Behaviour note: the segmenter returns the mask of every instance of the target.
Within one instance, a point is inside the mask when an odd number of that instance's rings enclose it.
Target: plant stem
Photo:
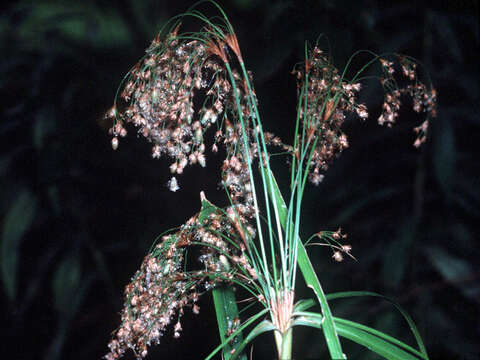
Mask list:
[[[282,340],[282,355],[281,360],[291,360],[292,358],[292,341],[293,329],[290,327],[284,335],[283,333]]]
[[[292,360],[292,341],[293,329],[290,327],[285,333],[281,333],[277,331],[274,332],[274,335],[276,343],[278,355],[279,360]]]

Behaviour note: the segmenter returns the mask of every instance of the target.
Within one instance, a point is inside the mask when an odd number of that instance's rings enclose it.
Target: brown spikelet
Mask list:
[[[243,81],[243,85],[245,93],[248,94],[249,92],[248,85],[246,80],[244,77]],[[255,96],[255,93],[252,88],[253,95],[254,94]]]
[[[331,99],[327,101],[323,119],[325,121],[329,119],[335,107],[335,103],[334,99]]]
[[[233,129],[233,125],[232,124],[228,118],[225,118],[225,127],[227,131],[228,131]]]
[[[306,129],[307,139],[307,143],[310,143],[312,140],[314,135],[315,135],[316,128],[315,126],[311,126]]]
[[[236,218],[233,223],[234,226],[241,238],[246,248],[248,248],[248,245],[246,237],[244,232],[242,226]]]
[[[305,61],[305,72],[307,75],[312,67],[313,67],[312,62],[307,59]]]
[[[180,26],[181,28],[182,23],[180,21],[178,24],[170,34],[171,37],[173,38],[177,37]]]
[[[240,63],[243,63],[243,59],[241,53],[237,37],[236,37],[235,33],[231,33],[226,36],[224,40],[230,47],[233,51],[237,57]]]
[[[160,32],[159,35],[158,33],[152,42],[150,46],[150,48],[154,48],[161,44],[161,39]]]
[[[220,57],[224,63],[228,62],[222,43],[218,43],[213,40],[210,40],[207,44],[207,52],[208,52],[213,55],[216,55]]]

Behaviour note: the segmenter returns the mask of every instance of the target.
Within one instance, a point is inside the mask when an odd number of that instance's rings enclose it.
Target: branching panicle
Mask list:
[[[365,121],[369,116],[367,105],[358,102],[357,97],[362,87],[357,77],[364,68],[349,82],[318,47],[314,47],[303,64],[292,71],[297,79],[298,101],[297,123],[293,146],[284,144],[280,138],[262,129],[251,73],[245,67],[237,38],[226,16],[218,26],[194,9],[189,15],[206,23],[201,32],[181,34],[179,21],[165,37],[158,35],[152,42],[145,55],[130,71],[119,91],[119,98],[106,116],[114,121],[111,129],[113,150],[118,148],[120,138],[126,136],[125,124],[133,123],[139,134],[152,143],[152,158],[168,157],[174,160],[169,168],[172,175],[181,175],[187,165],[196,164],[206,167],[205,133],[214,125],[216,129],[211,150],[216,154],[220,146],[226,153],[221,169],[221,184],[226,191],[230,205],[223,209],[212,206],[201,193],[202,209],[175,232],[165,236],[149,253],[126,289],[121,325],[109,345],[110,351],[105,358],[111,360],[121,358],[127,349],[132,349],[138,358],[145,358],[149,345],[158,343],[170,324],[175,338],[182,332],[181,317],[189,306],[196,315],[199,311],[198,297],[220,284],[239,285],[249,292],[270,312],[279,354],[288,357],[291,352],[291,328],[294,321],[295,276],[297,267],[297,251],[302,245],[299,235],[301,204],[306,178],[318,186],[333,159],[349,146],[347,137],[342,128],[347,114],[354,114]],[[407,57],[397,56],[401,71],[396,73],[394,61],[376,56],[369,64],[379,62],[383,73],[380,82],[385,91],[382,113],[378,119],[379,124],[390,126],[396,122],[403,94],[413,97],[413,111],[427,113],[427,120],[413,130],[418,134],[414,144],[417,148],[425,141],[429,118],[436,116],[436,92],[417,80],[417,63]],[[288,209],[275,189],[276,183],[271,172],[269,146],[279,147],[292,156],[291,196]],[[351,256],[351,246],[340,242],[347,236],[339,230],[314,234],[324,242],[315,244],[331,247],[335,261],[343,261],[343,255]],[[199,252],[197,267],[185,263],[186,250]],[[176,177],[172,176],[167,185],[172,192],[180,189]],[[255,189],[254,168],[260,175],[263,187],[260,191]],[[260,216],[259,193],[264,195],[264,208]],[[395,76],[399,73],[407,83],[403,87]],[[330,311],[321,303],[325,319]],[[217,7],[224,16],[222,9],[214,1],[208,1]],[[327,325],[325,332],[336,333]],[[315,290],[318,297],[320,293],[318,285]]]
[[[179,337],[181,329],[180,320],[186,306],[191,308],[196,315],[199,311],[198,300],[201,295],[221,282],[230,281],[237,277],[242,280],[255,273],[246,259],[244,253],[245,248],[242,237],[231,218],[221,210],[213,207],[205,208],[197,215],[188,220],[176,233],[162,237],[162,241],[145,257],[140,268],[126,287],[124,296],[125,302],[122,314],[122,324],[109,344],[110,352],[105,358],[109,360],[121,358],[127,349],[132,349],[139,359],[147,355],[147,346],[159,343],[168,326],[175,322],[174,329],[174,337]],[[185,254],[188,248],[199,247],[200,254],[199,259],[200,269],[186,269]]]
[[[171,35],[162,43],[156,38],[141,61],[130,72],[120,96],[126,108],[121,112],[116,106],[106,115],[114,119],[114,125],[110,130],[115,140],[111,143],[115,150],[118,146],[118,136],[126,136],[123,123],[132,123],[138,128],[138,132],[152,143],[152,156],[157,159],[164,154],[175,160],[170,169],[172,173],[181,174],[186,165],[197,163],[205,167],[205,154],[204,135],[210,126],[219,122],[220,118],[225,112],[225,106],[232,103],[231,85],[227,79],[226,71],[221,61],[218,61],[217,53],[211,51],[211,46],[199,40],[193,40]],[[203,98],[202,109],[195,109],[194,100],[197,96]]]
[[[348,147],[348,140],[346,135],[342,130],[342,126],[347,114],[353,113],[363,120],[367,119],[369,115],[366,105],[357,102],[357,95],[361,89],[361,83],[346,80],[319,48],[315,47],[306,60],[303,67],[294,69],[292,73],[297,76],[297,88],[300,96],[299,109],[300,122],[304,128],[305,137],[297,141],[307,147],[315,145],[312,151],[311,161],[307,165],[310,173],[309,180],[317,186],[322,180],[324,174],[332,160]],[[403,76],[408,82],[404,87],[400,87],[395,77],[394,62],[376,56],[383,71],[383,76],[380,81],[385,91],[384,101],[381,114],[378,119],[379,124],[391,127],[396,121],[401,104],[401,95],[409,95],[413,100],[413,111],[427,113],[427,119],[421,126],[414,128],[417,136],[413,146],[418,147],[426,140],[426,134],[428,127],[428,118],[436,116],[436,91],[432,88],[428,89],[423,83],[419,82],[416,71],[417,63],[405,56],[396,56],[401,67]]]

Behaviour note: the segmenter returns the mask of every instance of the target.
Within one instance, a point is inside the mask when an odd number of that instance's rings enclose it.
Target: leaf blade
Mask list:
[[[411,360],[426,359],[423,357],[417,357],[405,351],[396,345],[385,340],[389,336],[371,328],[343,319],[335,318],[335,324],[340,336],[344,337],[361,345],[366,347],[370,350],[390,360]],[[375,335],[376,334],[382,334],[382,337]],[[403,343],[403,346],[407,347],[409,346]],[[365,331],[365,328],[371,331]],[[400,341],[396,340],[396,342],[401,343]]]
[[[222,286],[215,288],[212,292],[220,338],[221,342],[226,344],[223,350],[223,358],[226,360],[232,359],[231,350],[236,349],[243,342],[242,335],[240,331],[238,333],[232,340],[227,342],[227,333],[234,322],[235,318],[239,318],[238,308],[236,303],[235,296],[232,288],[227,286]],[[247,360],[246,355],[242,353],[238,359]]]
[[[1,265],[2,277],[7,295],[10,300],[15,300],[17,289],[17,267],[21,242],[23,237],[31,225],[33,221],[35,213],[37,201],[33,194],[28,190],[24,189],[17,197],[16,201],[13,203],[8,211],[3,224],[1,242]]]
[[[428,359],[428,354],[425,346],[418,330],[413,320],[410,316],[402,307],[389,297],[374,292],[366,291],[349,291],[345,292],[339,292],[326,295],[327,299],[330,300],[342,298],[352,297],[367,296],[378,297],[387,301],[391,303],[401,314],[407,322],[414,336],[420,351],[425,358]]]

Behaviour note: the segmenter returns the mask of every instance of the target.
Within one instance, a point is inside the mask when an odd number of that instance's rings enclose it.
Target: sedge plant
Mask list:
[[[199,313],[198,298],[212,291],[220,338],[220,345],[208,355],[207,360],[220,355],[225,359],[248,359],[243,349],[260,334],[271,331],[275,341],[278,360],[292,359],[293,330],[298,326],[314,327],[323,335],[331,359],[348,359],[342,348],[341,338],[347,338],[388,359],[428,359],[426,349],[412,320],[405,311],[395,304],[408,323],[417,343],[414,347],[375,329],[333,315],[330,306],[331,299],[361,296],[385,297],[371,292],[350,292],[325,294],[302,240],[302,201],[308,182],[319,185],[331,161],[349,145],[342,127],[345,117],[349,112],[362,119],[369,118],[367,107],[357,101],[363,75],[367,69],[377,66],[380,74],[378,78],[384,90],[383,112],[378,119],[379,124],[390,126],[396,122],[402,96],[411,96],[414,111],[426,114],[426,120],[413,130],[418,134],[414,144],[418,148],[426,139],[429,119],[435,116],[436,91],[418,80],[416,61],[406,56],[368,53],[370,60],[349,79],[345,78],[349,64],[341,73],[318,45],[305,45],[305,60],[294,67],[292,73],[297,79],[298,104],[291,145],[263,129],[251,72],[247,70],[235,32],[221,7],[213,1],[203,1],[215,9],[219,16],[208,18],[195,6],[170,21],[153,41],[143,57],[126,75],[119,88],[113,107],[106,115],[112,119],[112,147],[117,150],[120,138],[127,134],[126,123],[133,123],[138,133],[151,143],[153,159],[163,156],[171,158],[169,189],[174,192],[180,189],[180,176],[187,165],[206,166],[206,155],[217,152],[226,156],[220,169],[221,185],[225,190],[228,206],[218,207],[209,202],[202,191],[200,211],[179,227],[159,236],[131,281],[126,287],[120,327],[115,331],[106,359],[120,359],[129,348],[139,358],[146,358],[149,345],[159,344],[164,332],[173,330],[173,337],[179,337],[182,330],[181,317],[187,309]],[[344,243],[345,236],[340,230],[316,232],[307,242],[330,247],[336,261],[352,255],[350,245]],[[271,168],[271,156],[276,151],[285,155],[290,165],[289,191],[282,195]],[[300,299],[295,291],[300,277],[312,291],[310,298]],[[200,22],[199,32],[184,32],[181,25],[186,21]],[[257,311],[246,317],[238,308],[255,304]],[[197,255],[195,264],[186,261],[187,251]],[[212,144],[207,147],[205,137],[214,133]],[[236,299],[237,294],[244,294],[245,299]],[[319,312],[310,310],[315,305],[319,306]]]

